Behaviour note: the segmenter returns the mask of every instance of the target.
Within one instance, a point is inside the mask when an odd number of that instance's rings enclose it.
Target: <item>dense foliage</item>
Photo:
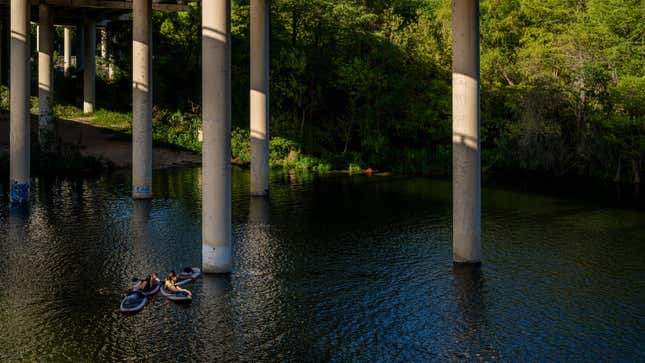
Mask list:
[[[278,149],[288,147],[281,155],[295,162],[310,154],[308,166],[320,164],[324,167],[347,168],[350,164],[413,173],[446,173],[450,171],[451,133],[451,5],[449,0],[272,0],[271,12],[271,132]],[[481,46],[483,167],[485,171],[554,175],[574,175],[639,180],[645,148],[645,98],[643,5],[639,0],[481,0]],[[200,97],[200,10],[194,5],[188,13],[154,13],[154,97],[161,114],[154,125],[165,133],[172,131],[177,142],[196,146]],[[244,137],[248,124],[249,54],[249,2],[240,0],[233,3],[233,91],[234,157],[242,161],[248,156]],[[121,79],[108,84],[99,99],[103,106],[129,108],[130,96],[129,88],[131,23],[115,21],[110,24],[110,50]]]

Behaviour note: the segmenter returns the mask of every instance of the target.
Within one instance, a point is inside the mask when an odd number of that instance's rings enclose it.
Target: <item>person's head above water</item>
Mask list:
[[[156,279],[158,278],[158,274],[156,272],[151,275],[151,279]]]
[[[176,274],[174,270],[171,270],[169,273],[168,277],[173,280],[176,279]]]

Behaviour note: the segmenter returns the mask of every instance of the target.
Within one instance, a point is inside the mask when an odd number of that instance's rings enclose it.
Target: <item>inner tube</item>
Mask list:
[[[184,269],[184,271],[177,275],[177,281],[174,285],[181,286],[188,283],[193,281],[198,278],[201,274],[201,270],[199,268],[195,267],[188,267]]]
[[[145,289],[141,290],[138,289],[138,285],[145,280],[136,280],[136,282],[133,286],[132,290],[130,291],[136,291],[140,292],[146,296],[150,296],[155,294],[159,291],[161,284],[161,283],[158,277],[153,280],[151,280],[151,286]]]
[[[159,279],[158,278],[154,280],[153,279],[152,286],[153,284],[152,288],[139,291],[142,293],[146,296],[151,296],[155,294],[160,290],[161,284]]]
[[[161,287],[161,292],[164,296],[170,300],[178,302],[188,302],[192,301],[192,297],[187,294],[188,293],[182,292],[172,292],[168,290],[164,287]]]
[[[120,305],[120,311],[126,313],[130,313],[137,312],[143,309],[147,301],[147,297],[143,293],[136,291],[131,291],[125,296]]]

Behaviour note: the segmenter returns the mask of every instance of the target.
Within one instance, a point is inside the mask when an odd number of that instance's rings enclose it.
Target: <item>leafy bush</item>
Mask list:
[[[313,170],[319,173],[326,173],[330,171],[331,171],[332,167],[330,163],[320,162],[315,166],[314,166]]]
[[[248,130],[237,128],[232,130],[231,144],[232,158],[233,162],[240,164],[246,165],[250,163],[250,134]]]
[[[357,174],[362,173],[362,169],[360,165],[352,163],[352,164],[349,165],[348,169],[350,174]]]
[[[199,134],[201,127],[201,118],[196,114],[188,113],[163,111],[155,109],[153,115],[153,141],[161,143],[175,146],[196,152],[201,152],[201,143],[199,140]]]
[[[3,85],[0,85],[0,109],[4,111],[8,111],[10,107],[9,100],[9,91],[7,87]]]
[[[298,145],[294,142],[290,140],[280,137],[272,137],[269,144],[270,159],[276,161],[280,161],[289,158],[289,154],[297,149]]]

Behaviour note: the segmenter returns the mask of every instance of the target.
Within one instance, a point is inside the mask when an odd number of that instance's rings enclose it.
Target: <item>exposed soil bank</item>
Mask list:
[[[59,119],[55,121],[56,136],[64,143],[78,145],[81,156],[89,156],[106,160],[118,168],[126,168],[132,164],[132,146],[131,139],[125,134],[92,125],[88,122],[91,118],[77,118],[73,119]],[[153,169],[159,169],[184,165],[192,165],[201,163],[201,155],[187,151],[153,145]],[[0,116],[0,152],[7,152],[9,148],[9,121],[8,114],[4,113]],[[32,138],[37,137],[37,120],[32,115]]]

